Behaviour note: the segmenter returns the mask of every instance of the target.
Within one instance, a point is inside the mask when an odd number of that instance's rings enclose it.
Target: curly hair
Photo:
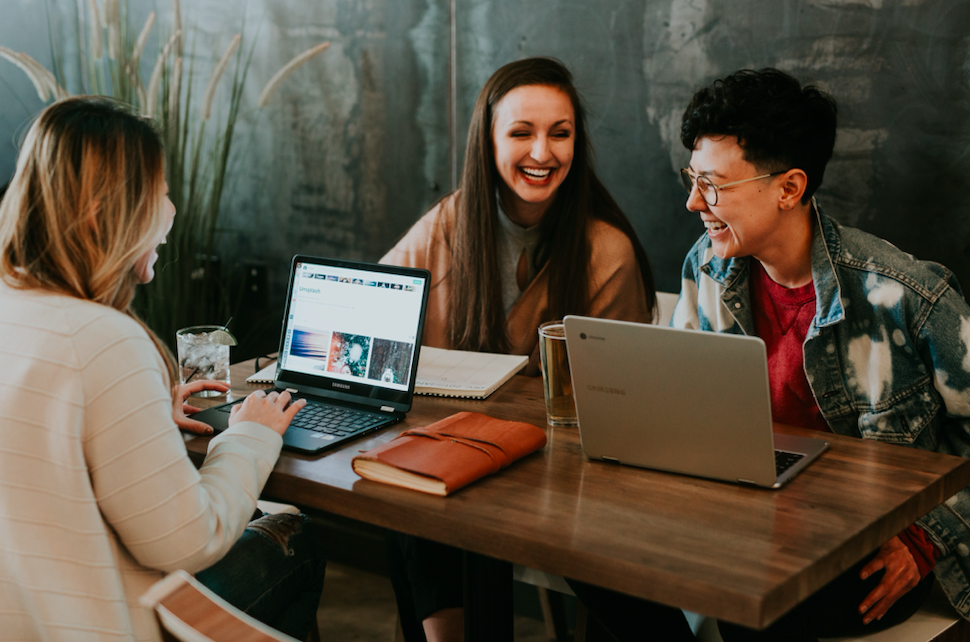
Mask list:
[[[800,82],[788,74],[772,67],[758,70],[740,70],[697,91],[683,114],[681,129],[681,142],[689,150],[693,150],[698,139],[708,136],[735,136],[743,151],[745,160],[766,172],[784,171],[795,168],[805,171],[809,181],[802,199],[806,204],[822,182],[826,165],[832,155],[836,136],[837,104],[832,96],[813,85],[801,86]]]

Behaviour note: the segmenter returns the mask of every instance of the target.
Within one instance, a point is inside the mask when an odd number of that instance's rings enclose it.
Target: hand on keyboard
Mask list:
[[[263,390],[257,390],[251,394],[240,404],[233,406],[229,421],[230,426],[239,421],[251,421],[265,425],[281,435],[286,431],[294,417],[306,404],[306,399],[297,399],[290,404],[290,394],[285,391],[281,393],[272,390],[268,395]]]

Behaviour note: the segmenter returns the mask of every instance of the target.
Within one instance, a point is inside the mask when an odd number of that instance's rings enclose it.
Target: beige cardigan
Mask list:
[[[450,275],[451,256],[450,239],[454,225],[454,194],[445,199],[416,222],[403,238],[381,259],[380,263],[428,269],[431,273],[431,288],[429,293],[428,312],[423,335],[423,345],[442,348],[451,348],[448,329],[451,286]],[[589,224],[590,256],[590,303],[589,316],[639,322],[651,322],[653,312],[647,309],[644,286],[632,244],[623,232],[605,222],[594,220]],[[531,356],[525,374],[538,376],[538,325],[551,319],[548,307],[548,271],[544,266],[516,302],[507,316],[511,353]]]
[[[196,573],[220,559],[241,535],[281,448],[281,436],[259,423],[239,423],[212,440],[206,462],[198,471],[187,456],[183,438],[173,420],[169,385],[162,361],[149,337],[137,323],[117,311],[95,303],[39,291],[16,291],[0,283],[0,608],[0,640],[100,641],[161,639],[151,613],[138,606],[138,597],[167,571],[181,568]]]

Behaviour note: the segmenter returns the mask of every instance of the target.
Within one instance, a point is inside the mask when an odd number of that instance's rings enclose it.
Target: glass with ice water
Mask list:
[[[180,382],[184,384],[199,380],[212,380],[230,383],[230,343],[225,336],[231,337],[223,327],[214,325],[201,325],[184,328],[177,331],[177,346]],[[207,390],[196,394],[202,397],[213,397],[225,394],[221,392]]]

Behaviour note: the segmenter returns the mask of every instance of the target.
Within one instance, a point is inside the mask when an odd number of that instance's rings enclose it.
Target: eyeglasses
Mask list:
[[[719,191],[734,186],[749,182],[779,175],[785,173],[787,170],[770,173],[721,185],[715,185],[709,179],[704,176],[692,174],[689,169],[683,167],[680,171],[682,181],[686,189],[691,192],[695,183],[700,194],[708,205],[713,206],[717,204],[718,200]]]

